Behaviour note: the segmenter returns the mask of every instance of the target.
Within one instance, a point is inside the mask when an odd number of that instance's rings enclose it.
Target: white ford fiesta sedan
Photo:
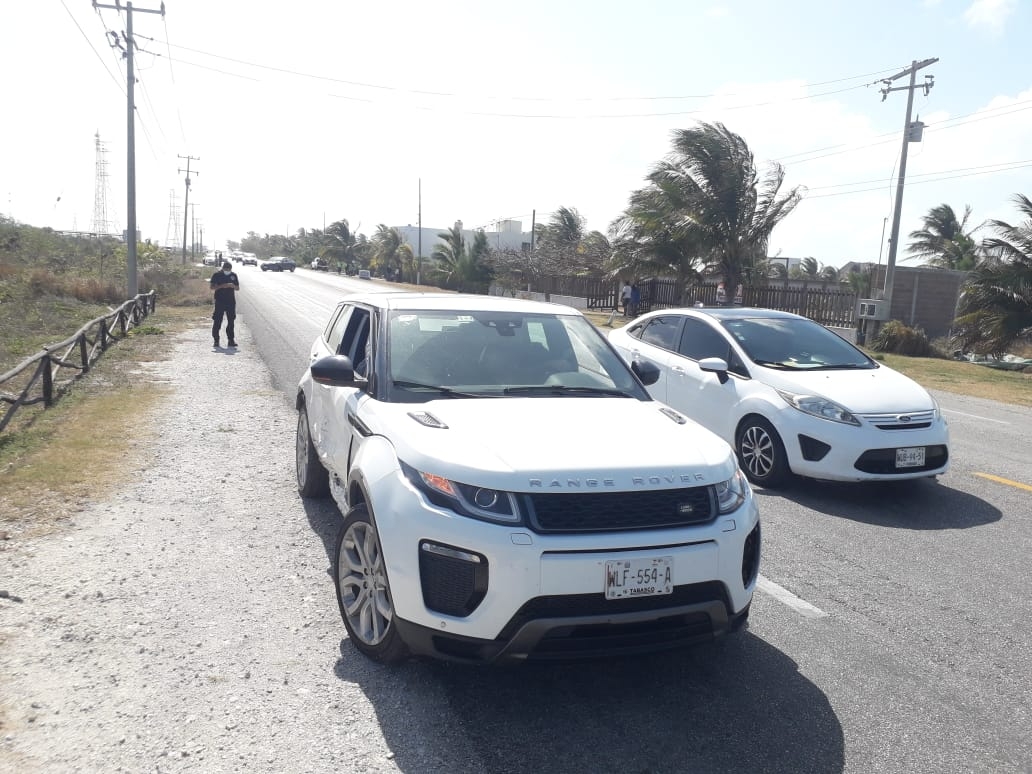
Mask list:
[[[811,320],[791,313],[751,308],[689,308],[650,312],[609,333],[609,340],[627,361],[651,362],[661,370],[660,378],[648,388],[651,395],[690,417],[734,445],[744,472],[753,483],[771,488],[784,484],[792,473],[819,479],[845,481],[914,479],[945,473],[949,460],[948,427],[933,396],[911,379],[877,362],[833,332]]]
[[[305,498],[331,494],[344,515],[333,563],[338,602],[351,641],[366,657],[389,664],[414,653],[470,662],[522,661],[636,653],[708,640],[741,627],[748,614],[760,563],[760,524],[755,499],[728,443],[649,396],[643,385],[659,376],[654,366],[627,365],[583,315],[570,307],[495,297],[447,294],[365,293],[343,299],[311,347],[311,363],[298,384],[296,458],[298,489]],[[626,444],[628,427],[643,440]]]

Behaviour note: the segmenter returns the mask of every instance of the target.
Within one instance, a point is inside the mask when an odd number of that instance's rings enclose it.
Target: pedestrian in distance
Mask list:
[[[210,280],[210,286],[213,293],[214,304],[212,333],[215,347],[220,347],[220,334],[224,316],[226,320],[226,331],[229,347],[236,348],[234,324],[235,324],[235,309],[236,293],[240,290],[238,276],[232,270],[232,264],[227,260],[222,266],[221,270],[214,273]]]
[[[629,310],[632,317],[637,316],[640,302],[640,291],[635,283],[632,283],[629,296]]]
[[[630,284],[625,280],[620,292],[620,301],[624,318],[629,316],[628,311],[630,302],[631,288]]]

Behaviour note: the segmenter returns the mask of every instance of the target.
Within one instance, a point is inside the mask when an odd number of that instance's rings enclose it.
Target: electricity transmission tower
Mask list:
[[[170,189],[169,216],[165,240],[163,244],[166,248],[177,244],[179,228],[179,209],[176,202],[176,194],[174,189]]]
[[[108,210],[108,196],[110,189],[108,178],[106,153],[107,153],[106,145],[100,138],[99,129],[95,135],[96,160],[95,165],[95,196],[93,214],[90,231],[98,235],[110,235],[116,233],[117,229]]]

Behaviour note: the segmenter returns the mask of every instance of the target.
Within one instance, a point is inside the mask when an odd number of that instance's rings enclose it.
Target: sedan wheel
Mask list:
[[[782,441],[771,424],[761,417],[753,416],[745,419],[740,426],[736,438],[736,449],[740,464],[750,482],[768,488],[776,488],[784,484],[790,473]]]
[[[394,663],[406,657],[407,650],[398,633],[394,620],[394,609],[381,548],[376,530],[365,505],[358,505],[349,512],[343,524],[337,547],[335,577],[339,607],[350,638],[357,649],[373,660],[383,663]]]

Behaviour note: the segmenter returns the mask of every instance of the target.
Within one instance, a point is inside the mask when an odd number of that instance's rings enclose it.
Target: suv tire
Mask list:
[[[334,579],[340,612],[350,639],[357,650],[372,660],[384,664],[393,664],[404,660],[409,656],[409,652],[399,633],[395,619],[392,599],[381,548],[375,526],[365,504],[359,504],[352,508],[345,518],[341,528],[334,557]]]
[[[312,442],[311,437],[306,407],[303,403],[299,409],[295,444],[296,474],[298,491],[301,496],[310,498],[325,497],[329,491],[329,473],[319,460],[317,452]]]

